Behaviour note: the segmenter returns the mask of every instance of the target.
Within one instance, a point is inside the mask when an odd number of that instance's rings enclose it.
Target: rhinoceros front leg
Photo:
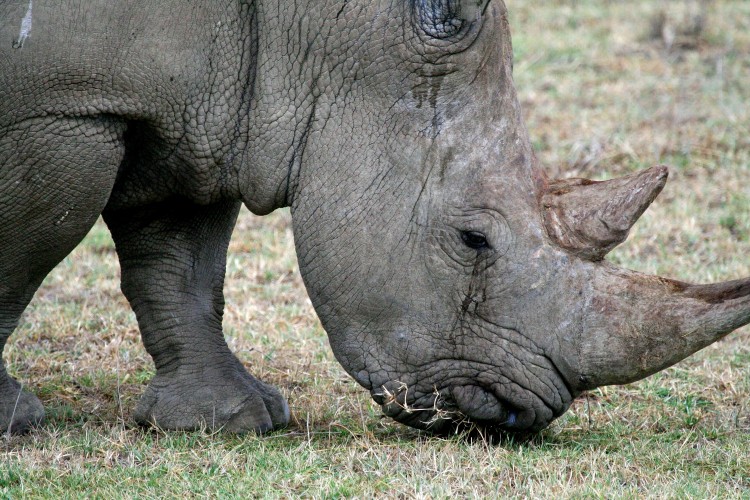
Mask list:
[[[136,210],[105,212],[104,216],[114,239],[121,264],[122,288],[136,314],[145,346],[155,363],[156,374],[135,410],[136,421],[166,429],[222,428],[232,432],[265,432],[288,423],[289,413],[287,403],[277,390],[251,376],[229,349],[224,339],[221,325],[224,305],[223,288],[227,247],[240,205],[234,201],[208,206],[199,206],[173,200],[160,205]]]

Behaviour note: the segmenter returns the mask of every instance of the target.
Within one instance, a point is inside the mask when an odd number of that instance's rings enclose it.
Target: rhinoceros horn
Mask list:
[[[629,383],[668,367],[721,338],[728,333],[750,322],[750,279],[739,280],[709,285],[694,285],[619,269],[599,263],[590,295],[589,313],[584,319],[579,346],[579,388],[583,390],[604,385]]]
[[[695,285],[621,269],[601,261],[605,254],[626,238],[629,229],[662,189],[666,181],[668,170],[664,167],[655,167],[638,174],[605,182],[594,182],[579,179],[551,182],[541,201],[548,234],[560,246],[582,259],[588,281],[578,305],[582,325],[579,339],[568,339],[567,352],[568,359],[576,359],[578,366],[571,368],[579,375],[574,384],[579,391],[605,385],[629,383],[668,367],[721,338],[728,333],[750,322],[750,278],[709,285]]]
[[[637,174],[604,182],[598,182],[585,179],[570,179],[551,182],[542,200],[543,214],[546,227],[549,234],[559,246],[587,260],[602,260],[604,256],[616,246],[625,240],[631,227],[661,191],[667,181],[668,171],[666,167],[660,166],[649,169]]]

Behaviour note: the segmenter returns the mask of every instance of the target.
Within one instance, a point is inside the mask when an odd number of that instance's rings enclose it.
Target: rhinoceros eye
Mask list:
[[[416,23],[421,27],[422,32],[434,40],[447,40],[455,38],[463,38],[471,29],[472,25],[481,24],[476,22],[487,7],[489,0],[413,0]]]
[[[461,238],[464,244],[468,247],[477,251],[490,248],[490,246],[485,235],[479,232],[473,231],[461,231]]]

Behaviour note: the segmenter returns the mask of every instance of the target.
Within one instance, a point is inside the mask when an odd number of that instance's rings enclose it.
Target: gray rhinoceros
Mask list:
[[[157,370],[135,412],[135,420],[171,430],[205,426],[264,432],[287,423],[290,411],[280,393],[251,376],[229,350],[222,335],[223,283],[227,245],[241,202],[257,215],[290,206],[301,273],[338,361],[394,419],[419,428],[447,429],[463,418],[494,429],[535,431],[544,428],[588,388],[637,380],[674,363],[750,321],[750,280],[697,286],[619,269],[603,261],[661,189],[668,171],[660,166],[627,178],[600,183],[583,180],[551,181],[542,172],[531,148],[512,81],[512,48],[503,0],[320,0],[304,2],[254,0],[196,1],[177,0],[75,1],[11,0],[0,3],[0,346],[4,344],[44,276],[81,240],[101,213],[111,231],[122,267],[122,289],[136,313],[145,345]],[[0,428],[21,432],[44,417],[41,403],[2,369],[0,373]]]

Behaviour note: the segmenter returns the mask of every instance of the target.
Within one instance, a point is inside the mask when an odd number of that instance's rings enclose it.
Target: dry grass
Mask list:
[[[431,497],[468,496],[719,497],[747,495],[750,488],[750,335],[746,329],[668,370],[634,385],[601,389],[576,402],[570,412],[534,439],[490,444],[480,439],[432,439],[380,417],[378,410],[333,359],[296,269],[287,211],[260,219],[243,212],[229,251],[225,326],[230,346],[256,374],[282,388],[289,400],[294,419],[290,429],[264,438],[150,431],[132,427],[131,410],[154,369],[141,345],[133,316],[118,289],[116,257],[106,229],[98,224],[84,243],[47,278],[5,353],[11,371],[41,397],[48,410],[48,423],[27,437],[4,439],[0,475],[0,497],[141,496],[348,496]],[[605,178],[661,162],[673,165],[670,183],[627,242],[611,256],[618,264],[690,281],[711,281],[750,276],[750,142],[747,130],[750,123],[750,2],[716,0],[707,4],[698,44],[666,47],[663,37],[650,37],[651,23],[664,8],[666,19],[680,19],[681,2],[555,1],[536,4],[509,1],[517,56],[515,77],[536,149],[553,174]]]

